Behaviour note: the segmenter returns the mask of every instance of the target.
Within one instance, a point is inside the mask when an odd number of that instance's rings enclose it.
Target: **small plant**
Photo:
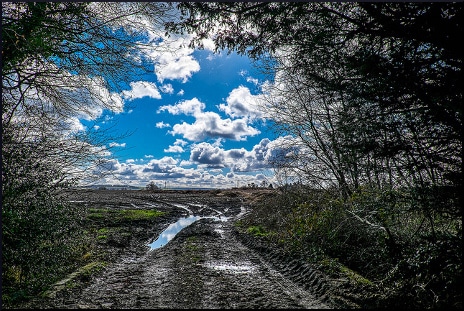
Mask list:
[[[133,209],[129,209],[127,210],[123,210],[119,211],[120,217],[121,217],[126,220],[146,220],[158,217],[165,214],[162,212],[154,210],[145,210]]]
[[[98,230],[98,233],[105,234],[103,233],[108,233],[109,231],[109,229],[107,228],[102,228]]]
[[[268,235],[270,233],[266,233],[262,226],[258,225],[259,226],[252,226],[247,229],[247,232],[255,236],[258,236],[263,237]]]
[[[369,280],[365,278],[359,274],[345,266],[341,265],[340,266],[339,268],[341,273],[346,276],[351,280],[353,280],[356,284],[365,285],[372,285],[373,283]]]

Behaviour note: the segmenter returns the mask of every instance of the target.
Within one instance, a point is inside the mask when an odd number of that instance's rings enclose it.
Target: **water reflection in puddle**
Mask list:
[[[165,245],[173,238],[183,229],[198,220],[203,219],[214,219],[220,221],[227,221],[227,217],[222,216],[220,217],[213,216],[207,217],[195,216],[191,216],[179,218],[176,222],[169,225],[160,235],[155,241],[148,245],[151,250],[159,248]]]

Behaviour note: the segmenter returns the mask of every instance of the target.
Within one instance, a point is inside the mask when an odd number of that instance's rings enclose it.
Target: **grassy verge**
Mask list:
[[[145,226],[166,213],[157,210],[105,208],[86,208],[82,206],[82,219],[78,234],[66,237],[66,245],[73,251],[68,252],[66,257],[59,258],[50,266],[48,271],[36,271],[35,275],[41,275],[40,286],[35,286],[36,282],[32,279],[25,283],[20,277],[20,268],[11,267],[6,273],[2,273],[2,278],[8,277],[8,286],[2,285],[2,307],[7,308],[15,308],[28,302],[33,298],[48,297],[55,297],[56,293],[63,290],[69,290],[79,286],[91,279],[92,275],[99,273],[112,261],[114,261],[134,237],[134,230],[139,226]]]
[[[290,252],[303,255],[307,261],[317,266],[321,270],[335,278],[342,277],[361,289],[368,287],[379,289],[384,300],[376,307],[449,308],[462,307],[462,294],[459,289],[463,287],[462,274],[462,219],[450,217],[445,213],[434,212],[424,208],[424,202],[418,202],[412,191],[402,190],[383,190],[367,188],[361,189],[346,200],[342,200],[335,192],[306,189],[281,193],[253,203],[252,211],[236,224],[251,235],[268,240]]]

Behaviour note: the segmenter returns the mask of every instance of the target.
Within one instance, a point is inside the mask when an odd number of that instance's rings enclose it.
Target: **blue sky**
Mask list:
[[[263,85],[270,82],[253,65],[247,57],[235,54],[213,53],[213,41],[207,41],[204,50],[194,50],[178,45],[184,38],[177,38],[170,43],[174,53],[160,52],[154,47],[152,54],[148,53],[153,63],[153,72],[142,76],[134,76],[132,81],[127,81],[127,89],[116,95],[121,101],[121,111],[104,110],[98,119],[80,120],[83,127],[99,131],[110,128],[110,136],[124,136],[107,142],[112,159],[106,167],[112,174],[94,183],[101,184],[144,186],[153,180],[159,187],[178,188],[227,188],[254,184],[262,186],[276,183],[268,160],[276,149],[279,138],[268,128],[272,121],[266,119],[257,104],[262,98]]]

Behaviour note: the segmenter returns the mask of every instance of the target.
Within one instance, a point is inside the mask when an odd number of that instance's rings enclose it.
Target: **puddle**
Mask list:
[[[181,230],[195,222],[201,219],[214,219],[218,221],[227,221],[228,218],[223,216],[219,217],[213,216],[206,217],[196,216],[190,216],[186,217],[179,218],[175,223],[170,224],[160,235],[155,241],[149,244],[150,250],[156,249],[161,247],[165,245],[181,231]]]

